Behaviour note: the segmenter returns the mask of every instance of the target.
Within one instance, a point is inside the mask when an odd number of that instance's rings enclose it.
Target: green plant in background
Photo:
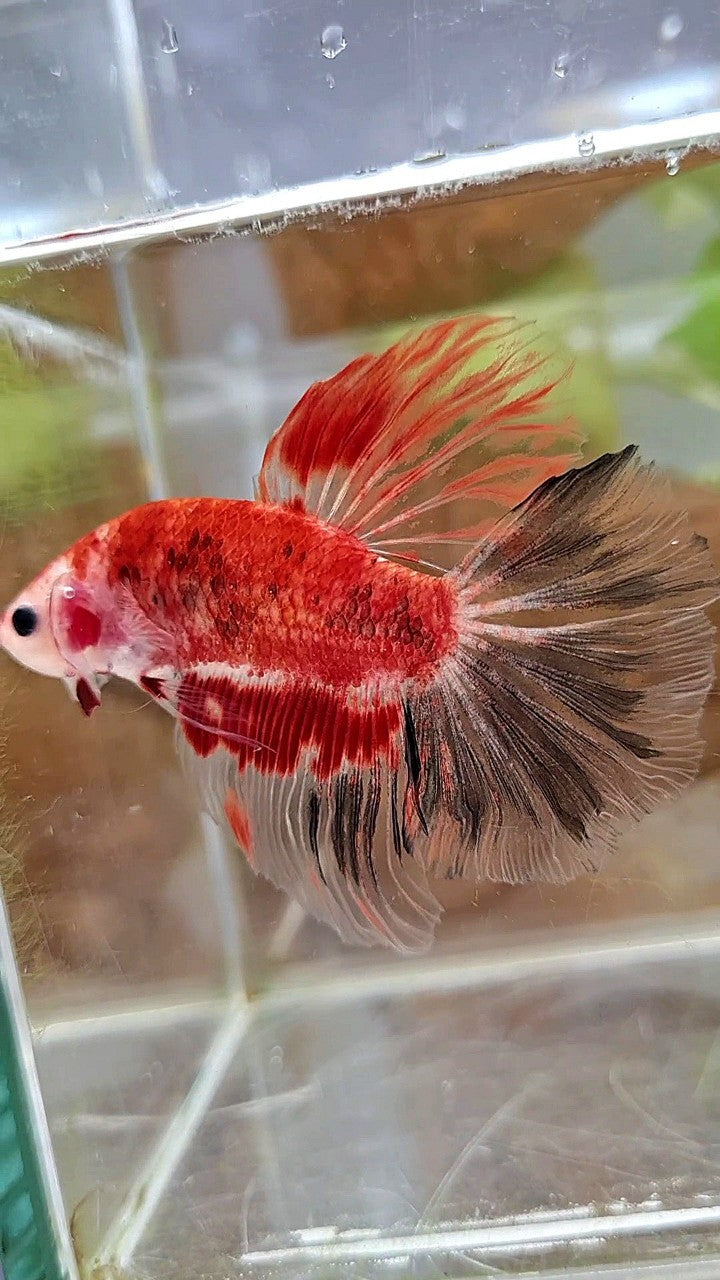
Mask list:
[[[488,315],[511,315],[521,322],[532,322],[537,328],[523,336],[537,350],[548,357],[554,374],[567,373],[554,398],[558,408],[581,418],[591,451],[599,452],[616,447],[620,435],[606,348],[606,321],[602,297],[591,262],[578,252],[559,256],[531,285],[503,296],[484,308]],[[402,336],[408,330],[406,324],[387,327],[375,332],[363,348],[379,351]],[[487,363],[488,356],[483,351],[478,358],[477,368]],[[424,316],[421,327],[431,321]],[[470,360],[468,373],[476,366]]]
[[[17,509],[83,500],[98,490],[96,452],[90,447],[88,427],[94,407],[94,397],[89,386],[74,379],[72,370],[59,361],[37,360],[17,350],[9,338],[0,339],[0,502],[4,512],[12,518]]]
[[[664,352],[672,371],[681,364],[683,391],[720,410],[720,165],[714,165],[685,174],[678,183],[652,192],[658,216],[670,230],[680,237],[700,226],[706,237],[688,281],[689,303],[686,315],[665,337]],[[715,478],[720,479],[720,463]]]
[[[609,289],[602,285],[590,231],[528,283],[512,286],[484,306],[488,314],[506,314],[537,323],[537,343],[570,369],[560,400],[584,424],[590,454],[613,449],[623,443],[617,407],[617,389],[624,385],[642,385],[678,398],[686,397],[720,412],[720,163],[672,176],[663,176],[602,215],[607,226],[620,208],[658,255],[657,277]],[[674,247],[679,240],[699,246],[694,266],[688,274],[674,267]],[[644,345],[623,348],[617,332],[636,321],[644,333]],[[403,333],[406,326],[394,325],[373,335],[373,349],[380,350]],[[720,482],[720,462],[709,461],[701,470],[702,479]],[[668,273],[659,267],[664,257]]]

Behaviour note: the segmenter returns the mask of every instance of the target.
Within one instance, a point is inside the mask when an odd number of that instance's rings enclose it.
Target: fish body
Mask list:
[[[204,498],[170,499],[136,508],[91,532],[51,564],[10,604],[0,619],[0,644],[26,667],[63,678],[88,715],[99,705],[102,683],[112,675],[133,681],[175,717],[179,754],[206,810],[238,841],[251,865],[351,942],[413,951],[429,946],[439,914],[432,879],[459,876],[480,880],[559,882],[597,866],[624,826],[683,788],[698,767],[700,714],[712,679],[714,636],[704,611],[719,589],[705,543],[693,534],[662,481],[630,448],[578,466],[579,430],[548,410],[554,386],[512,323],[483,319],[442,322],[311,387],[268,444],[255,502]],[[460,546],[445,573],[429,556]]]
[[[145,618],[172,637],[170,657],[179,664],[222,663],[251,668],[258,676],[273,671],[315,679],[335,688],[359,685],[368,680],[428,678],[456,639],[457,597],[449,580],[430,576],[383,559],[356,536],[299,510],[288,510],[276,504],[205,498],[168,500],[144,505],[111,522],[79,543],[72,554],[72,569],[81,581],[103,581],[111,591],[130,594]]]

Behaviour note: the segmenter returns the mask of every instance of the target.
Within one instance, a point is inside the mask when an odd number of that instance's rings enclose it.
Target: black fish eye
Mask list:
[[[18,635],[22,637],[26,637],[32,634],[35,630],[37,626],[38,620],[35,610],[28,606],[20,606],[14,610],[11,620],[13,628]]]

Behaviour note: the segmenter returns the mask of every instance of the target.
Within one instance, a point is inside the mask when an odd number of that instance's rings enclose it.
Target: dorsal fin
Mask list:
[[[454,318],[411,333],[380,355],[362,355],[330,379],[312,384],[268,444],[258,484],[259,500],[298,506],[361,537],[381,553],[419,560],[418,548],[429,543],[474,543],[487,527],[551,475],[562,473],[578,459],[580,434],[573,422],[548,413],[547,398],[560,379],[549,377],[546,358],[529,350],[522,327],[511,319]],[[459,522],[441,520],[446,508],[461,502]],[[439,513],[443,528],[433,527]]]

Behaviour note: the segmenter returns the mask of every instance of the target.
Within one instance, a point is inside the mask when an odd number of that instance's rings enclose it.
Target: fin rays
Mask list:
[[[497,525],[489,537],[456,571],[467,616],[460,648],[448,665],[445,697],[440,703],[420,694],[418,716],[425,748],[426,788],[441,795],[441,816],[423,853],[424,864],[438,874],[467,874],[490,880],[563,880],[598,864],[624,825],[678,792],[693,777],[700,757],[698,723],[713,674],[714,631],[702,611],[718,594],[717,577],[706,548],[672,506],[666,485],[628,449],[546,483]],[[438,736],[452,745],[454,781],[436,767],[432,743]],[[521,625],[516,620],[521,610],[561,614],[561,625]],[[457,792],[471,797],[469,805],[458,805]],[[508,583],[520,594],[505,596]]]
[[[430,537],[415,528],[419,519],[436,518],[460,501],[468,505],[462,539],[476,541],[487,526],[489,510],[495,518],[531,492],[542,481],[577,460],[579,432],[572,422],[544,419],[547,398],[559,379],[546,375],[545,360],[527,349],[520,339],[521,326],[511,320],[483,318],[447,320],[408,336],[379,356],[361,356],[330,380],[312,385],[268,445],[257,489],[262,502],[301,503],[304,509],[359,536],[378,549],[412,548],[420,538],[454,544],[459,533],[441,529]]]

